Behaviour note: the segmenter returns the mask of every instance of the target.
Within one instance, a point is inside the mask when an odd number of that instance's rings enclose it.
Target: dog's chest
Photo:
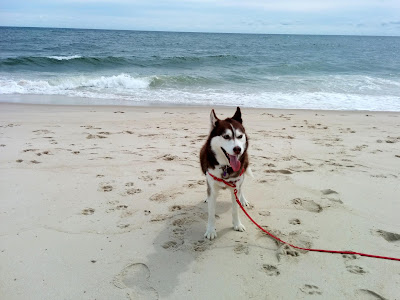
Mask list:
[[[240,185],[243,181],[243,177],[242,175],[241,177],[239,172],[233,172],[232,168],[228,166],[219,166],[221,167],[217,167],[214,169],[209,169],[208,172],[209,173],[218,178],[222,178],[223,179],[227,182],[233,183],[236,185]],[[211,180],[214,184],[220,187],[225,188],[227,184],[215,180]],[[211,177],[208,178],[212,179]]]

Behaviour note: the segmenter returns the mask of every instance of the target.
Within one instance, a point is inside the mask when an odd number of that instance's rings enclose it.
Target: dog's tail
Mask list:
[[[255,178],[253,173],[250,167],[248,167],[245,172],[246,175],[248,175],[254,179]]]

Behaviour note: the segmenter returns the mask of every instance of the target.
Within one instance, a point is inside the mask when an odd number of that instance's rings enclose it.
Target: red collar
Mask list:
[[[220,178],[217,177],[213,175],[209,172],[207,172],[213,179],[217,181],[222,182],[228,186],[232,187],[236,187],[236,182],[240,179],[233,181],[225,181],[224,179]],[[239,176],[239,177],[242,176],[245,171],[245,169],[243,168]]]

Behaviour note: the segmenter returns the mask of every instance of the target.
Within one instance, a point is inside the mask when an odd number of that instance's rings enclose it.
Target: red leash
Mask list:
[[[233,182],[229,182],[215,176],[209,173],[208,173],[213,179],[217,181],[222,182],[228,186],[234,188],[234,193],[236,200],[236,201],[245,214],[258,228],[271,237],[280,242],[294,248],[307,251],[320,252],[328,253],[345,254],[350,254],[363,256],[389,260],[400,261],[400,258],[396,258],[383,256],[374,255],[362,253],[350,251],[322,250],[324,249],[312,249],[299,247],[286,242],[275,236],[263,228],[258,224],[254,221],[241,204],[237,195],[238,191],[236,188],[236,184]],[[241,173],[239,176],[243,175],[244,170],[243,169]]]

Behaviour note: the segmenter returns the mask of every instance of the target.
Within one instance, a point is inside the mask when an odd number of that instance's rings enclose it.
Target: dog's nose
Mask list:
[[[234,153],[238,155],[239,154],[241,153],[241,148],[237,146],[233,148]]]

